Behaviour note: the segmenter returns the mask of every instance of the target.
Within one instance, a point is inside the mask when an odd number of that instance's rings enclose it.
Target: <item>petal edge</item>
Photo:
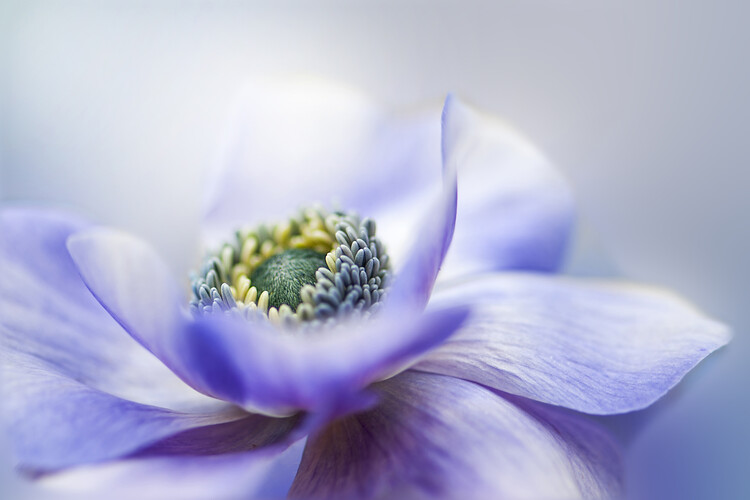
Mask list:
[[[684,375],[709,354],[727,343],[731,336],[727,327],[703,316],[671,293],[639,286],[562,277],[516,274],[496,274],[469,279],[444,288],[433,296],[431,306],[438,309],[443,305],[472,304],[472,315],[463,328],[416,366],[416,369],[464,378],[510,393],[592,414],[612,414],[638,410],[650,405],[678,383]]]

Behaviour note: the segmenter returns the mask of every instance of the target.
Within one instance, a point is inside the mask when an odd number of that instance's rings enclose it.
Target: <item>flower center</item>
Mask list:
[[[206,257],[200,273],[192,275],[192,297],[190,308],[195,316],[211,313],[240,313],[249,318],[260,314],[275,322],[290,324],[302,322],[324,322],[343,315],[370,312],[385,298],[389,275],[388,255],[376,234],[376,225],[372,219],[360,219],[356,214],[343,212],[328,212],[321,208],[309,208],[284,222],[238,230],[234,239]]]
[[[285,304],[296,310],[300,302],[300,291],[304,285],[315,285],[317,280],[315,274],[318,269],[325,266],[325,254],[309,249],[290,249],[270,257],[253,271],[251,281],[260,292],[267,291],[269,295],[269,306],[278,308]]]

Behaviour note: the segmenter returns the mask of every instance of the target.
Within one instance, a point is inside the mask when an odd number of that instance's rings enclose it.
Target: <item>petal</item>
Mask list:
[[[267,498],[279,498],[273,484],[268,483],[274,479],[274,470],[284,463],[291,452],[297,452],[296,446],[289,450],[286,444],[246,452],[204,456],[181,456],[129,459],[101,465],[82,467],[43,479],[42,484],[62,492],[89,495],[85,498],[146,499],[184,499]]]
[[[299,429],[303,417],[299,414],[285,418],[275,418],[254,414],[244,414],[241,419],[216,424],[193,428],[168,437],[136,452],[133,456],[137,458],[182,455],[194,456],[205,455],[216,455],[249,451],[258,448],[285,442],[290,435]]]
[[[685,374],[711,352],[727,343],[730,337],[726,327],[703,316],[681,300],[668,292],[640,286],[536,275],[497,274],[480,277],[447,287],[434,295],[431,305],[437,309],[444,305],[472,304],[472,313],[464,328],[419,364],[417,369],[464,378],[507,392],[593,414],[608,414],[632,411],[649,406],[680,381]]]
[[[228,321],[210,318],[196,324],[186,332],[181,357],[189,364],[191,376],[195,377],[194,385],[209,387],[211,391],[246,408],[271,414],[288,414],[297,409],[326,414],[329,419],[372,403],[372,399],[360,392],[374,381],[402,370],[422,354],[452,334],[466,317],[465,309],[445,309],[435,314],[413,315],[392,315],[385,312],[373,320],[360,323],[345,322],[330,330],[303,336],[284,334],[270,328],[263,328],[263,323]]]
[[[4,425],[21,466],[34,471],[47,470],[117,456],[187,428],[234,419],[238,412],[190,390],[149,353],[132,340],[102,308],[84,286],[65,248],[65,241],[71,233],[85,227],[85,223],[70,217],[39,210],[13,209],[0,213],[0,258],[5,278],[0,285],[0,350]],[[180,413],[150,406],[161,403],[174,409],[192,409],[196,413]]]
[[[243,225],[276,220],[287,217],[300,206],[315,202],[340,204],[342,208],[358,210],[367,215],[373,215],[376,208],[403,199],[411,190],[439,177],[439,143],[429,141],[437,136],[439,123],[420,115],[394,117],[382,111],[365,96],[346,86],[309,78],[261,81],[248,88],[240,99],[227,143],[210,180],[204,218],[208,239],[215,242]]]
[[[390,298],[387,307],[408,307],[420,309],[427,305],[434,284],[452,241],[456,224],[457,204],[457,174],[458,158],[447,153],[443,158],[443,187],[431,210],[416,230],[416,238],[404,256],[403,264],[397,271],[395,282],[389,292]],[[449,131],[452,122],[453,98],[449,96],[445,104],[442,123],[445,130],[443,137],[447,139],[451,135]],[[450,150],[449,144],[443,143],[443,151]]]
[[[63,376],[39,369],[25,359],[15,358],[11,367],[5,362],[2,372],[4,383],[3,405],[4,423],[20,467],[28,473],[37,474],[81,464],[103,461],[123,456],[187,429],[238,419],[243,414],[238,409],[229,407],[209,413],[181,413],[127,401],[94,389]]]
[[[84,280],[93,293],[123,326],[191,386],[204,393],[240,405],[250,411],[277,416],[290,414],[299,409],[334,414],[369,404],[372,399],[359,392],[373,381],[400,369],[430,348],[441,342],[457,329],[466,316],[465,308],[447,309],[434,314],[422,315],[404,307],[386,308],[371,320],[357,323],[344,322],[327,331],[305,336],[283,334],[265,322],[238,321],[220,316],[210,317],[198,322],[187,321],[181,314],[180,297],[165,265],[148,245],[134,237],[113,231],[100,229],[81,233],[70,239],[69,247]]]
[[[131,336],[175,371],[175,362],[171,358],[171,343],[187,319],[181,308],[187,302],[163,261],[147,243],[129,234],[109,228],[97,228],[79,232],[68,239],[67,247],[85,284],[104,307]]]
[[[454,378],[408,371],[376,386],[382,397],[382,403],[370,411],[341,420],[309,439],[290,496],[296,498],[575,498],[583,497],[602,498],[618,495],[621,489],[620,463],[617,449],[605,433],[580,416],[566,414],[530,401],[509,400],[473,383]]]
[[[0,213],[0,257],[4,278],[0,283],[0,324],[4,357],[24,356],[36,369],[50,370],[111,394],[142,403],[161,406],[179,410],[206,403],[206,399],[180,381],[154,357],[131,339],[101,306],[85,286],[64,244],[70,235],[87,227],[86,223],[73,217],[49,211],[29,209],[8,209]]]
[[[459,201],[455,235],[441,275],[441,279],[483,271],[506,269],[523,269],[545,271],[554,271],[561,262],[574,219],[573,201],[566,181],[552,168],[547,160],[526,141],[500,121],[481,115],[455,99],[448,99],[444,113],[443,140],[443,155],[458,165]]]

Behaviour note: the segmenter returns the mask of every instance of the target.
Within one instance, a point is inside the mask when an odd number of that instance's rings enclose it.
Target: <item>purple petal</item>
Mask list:
[[[436,314],[410,315],[405,314],[391,315],[385,311],[371,320],[360,323],[345,322],[327,331],[303,336],[285,334],[257,323],[210,318],[196,324],[186,332],[181,356],[188,364],[195,385],[209,387],[211,391],[246,408],[273,414],[288,414],[297,409],[327,413],[327,419],[372,404],[372,398],[360,392],[372,382],[403,370],[419,356],[441,342],[455,331],[466,317],[466,309],[445,309]]]
[[[210,241],[225,237],[241,226],[286,218],[299,207],[315,202],[340,204],[342,208],[358,210],[369,216],[375,215],[378,208],[404,200],[411,191],[439,178],[439,143],[431,141],[438,136],[438,123],[421,116],[396,117],[386,114],[361,94],[348,87],[314,79],[273,80],[254,84],[240,100],[228,142],[212,176],[205,211],[205,224]]]
[[[204,456],[181,456],[128,459],[101,465],[82,467],[43,479],[42,484],[62,492],[89,495],[85,498],[145,499],[179,499],[280,498],[269,484],[275,469],[281,466],[291,452],[298,453],[296,445],[290,449],[284,444],[246,452]]]
[[[4,391],[4,424],[20,466],[27,472],[37,474],[81,464],[103,461],[127,455],[176,433],[192,428],[238,419],[243,413],[228,406],[224,410],[205,414],[193,413],[181,413],[127,401],[89,387],[63,376],[37,369],[28,359],[16,358],[12,366],[3,365]]]
[[[549,164],[547,160],[526,141],[501,122],[477,113],[455,99],[448,99],[444,113],[443,140],[444,157],[457,164],[459,189],[459,201],[455,235],[441,275],[441,279],[478,272],[503,269],[555,270],[561,262],[574,218],[573,200],[566,182]]]
[[[409,307],[420,309],[427,304],[434,284],[452,241],[456,222],[457,200],[457,175],[458,159],[449,153],[443,153],[443,183],[442,190],[429,213],[415,231],[417,236],[404,256],[404,260],[397,272],[392,289],[389,293],[390,298],[385,307]],[[442,122],[444,130],[443,138],[447,140],[451,135],[449,130],[453,121],[453,100],[450,95],[445,103]],[[450,150],[450,143],[443,142],[443,152]]]
[[[190,456],[215,455],[244,452],[258,448],[286,442],[291,434],[300,428],[302,418],[300,414],[285,418],[275,418],[254,414],[247,414],[238,420],[194,428],[182,432],[168,437],[136,452],[133,456],[137,458],[182,455]]]
[[[291,498],[344,498],[351,499],[384,498],[606,498],[619,494],[621,489],[620,463],[617,449],[605,433],[580,416],[572,415],[528,401],[509,400],[473,383],[453,378],[408,371],[376,386],[382,397],[381,405],[365,413],[348,417],[332,424],[323,432],[310,438],[290,493]]]
[[[357,323],[343,322],[328,331],[306,336],[285,334],[273,328],[266,322],[239,321],[218,316],[193,323],[181,318],[180,298],[164,264],[144,242],[115,231],[95,230],[77,235],[68,242],[72,254],[86,283],[94,294],[128,331],[193,387],[206,394],[235,403],[251,411],[274,415],[288,415],[299,409],[336,415],[370,403],[372,399],[359,392],[373,381],[402,369],[420,355],[443,340],[458,328],[466,315],[465,308],[444,310],[436,314],[422,315],[404,307],[386,308],[370,320]]]
[[[448,287],[434,294],[431,306],[438,309],[444,305],[472,304],[472,313],[464,328],[419,364],[416,369],[464,378],[507,392],[593,414],[608,414],[632,411],[649,406],[680,381],[685,374],[711,352],[727,343],[730,336],[725,326],[707,318],[670,293],[646,287],[537,275],[497,275],[479,277]]]
[[[172,343],[187,321],[182,309],[187,302],[165,264],[148,244],[124,232],[102,227],[78,233],[69,238],[67,245],[71,255],[85,284],[104,307],[130,335],[179,375],[183,376],[176,361],[172,359]]]
[[[232,371],[220,365],[223,360],[215,358],[222,355],[216,351],[222,347],[209,342],[196,348],[197,359],[184,359],[179,352],[186,340],[185,333],[192,320],[188,316],[184,306],[187,302],[163,261],[147,243],[129,234],[111,229],[98,228],[78,233],[69,238],[67,244],[71,255],[85,284],[100,303],[130,335],[152,353],[184,381],[202,393],[225,400],[239,400],[232,385],[236,382],[228,378]],[[207,384],[197,380],[190,367],[193,362],[207,366],[210,379]],[[211,389],[218,386],[218,393]]]
[[[85,227],[85,223],[71,217],[40,210],[12,209],[0,213],[0,256],[4,277],[0,284],[0,345],[4,423],[21,466],[34,470],[51,469],[120,455],[184,429],[237,418],[234,411],[226,413],[226,405],[210,400],[190,389],[130,337],[101,307],[84,285],[65,247],[65,242],[70,234]],[[152,405],[184,410],[193,409],[197,413],[189,414],[156,408]]]
[[[85,286],[66,248],[66,240],[70,235],[87,227],[86,223],[75,218],[50,211],[27,209],[10,209],[0,213],[0,256],[4,277],[0,284],[0,322],[3,350],[6,357],[25,356],[37,367],[55,372],[111,394],[142,403],[178,409],[205,403],[206,399],[185,385],[148,352],[131,339],[101,306]]]

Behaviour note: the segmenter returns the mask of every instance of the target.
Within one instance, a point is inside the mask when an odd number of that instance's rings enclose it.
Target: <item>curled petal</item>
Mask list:
[[[142,240],[121,231],[103,228],[97,228],[77,233],[68,239],[67,246],[83,281],[99,302],[130,335],[182,378],[186,379],[186,374],[182,371],[178,360],[174,359],[172,346],[187,321],[187,314],[183,311],[186,300],[165,264],[150,246]]]
[[[382,398],[380,404],[367,412],[342,419],[309,439],[290,496],[303,499],[332,498],[362,499],[379,498],[604,498],[615,497],[621,492],[622,482],[618,449],[604,432],[580,416],[566,414],[530,401],[507,399],[473,383],[455,378],[408,371],[375,386]]]
[[[442,188],[430,211],[416,230],[416,238],[403,256],[404,261],[396,276],[388,307],[408,307],[420,309],[427,304],[434,284],[452,241],[456,223],[457,199],[457,175],[458,159],[449,153],[443,156],[443,179]],[[453,121],[453,99],[449,96],[445,104],[442,121],[444,130],[443,138],[447,140],[450,136],[450,128]],[[451,149],[449,143],[443,143],[443,151]]]
[[[552,168],[548,161],[525,140],[500,121],[477,113],[455,98],[449,98],[444,111],[443,130],[443,156],[449,161],[456,164],[459,188],[457,222],[452,245],[441,274],[441,279],[480,272],[504,269],[555,271],[561,262],[574,220],[574,204],[568,185],[559,173]]]
[[[670,293],[646,287],[537,275],[495,274],[468,280],[443,288],[433,296],[431,307],[438,309],[444,305],[471,304],[471,316],[462,329],[420,363],[416,369],[464,378],[510,393],[592,414],[614,414],[641,409],[653,403],[675,385],[702,359],[728,342],[730,335],[725,326],[707,318]]]
[[[25,357],[24,366],[51,371],[116,396],[146,404],[181,410],[209,404],[208,400],[185,385],[148,352],[136,343],[101,306],[85,285],[66,247],[66,241],[71,234],[88,229],[87,223],[75,217],[46,210],[17,208],[4,210],[0,215],[0,256],[4,277],[0,282],[0,327],[2,331],[1,344],[7,367]]]
[[[2,378],[3,422],[21,467],[37,472],[121,456],[184,429],[235,419],[238,412],[228,405],[207,398],[190,389],[128,335],[102,308],[83,283],[65,247],[69,235],[86,227],[85,223],[72,217],[41,210],[11,209],[0,213],[0,256],[4,277],[0,284],[0,354]]]

